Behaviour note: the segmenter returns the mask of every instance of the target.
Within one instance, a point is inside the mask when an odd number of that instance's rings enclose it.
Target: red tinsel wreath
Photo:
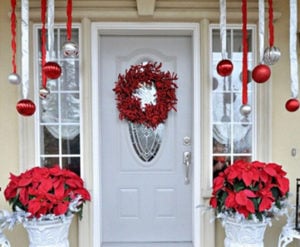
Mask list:
[[[168,71],[166,72],[160,71],[162,64],[148,62],[147,64],[132,65],[129,70],[126,70],[124,75],[119,74],[114,91],[116,95],[117,107],[119,111],[119,117],[121,120],[125,119],[131,122],[144,125],[148,127],[155,128],[161,123],[164,123],[168,116],[168,112],[172,109],[176,111],[175,106],[177,102],[176,93],[177,84],[173,81],[177,80],[177,75]],[[156,103],[154,104],[148,103],[142,108],[141,99],[135,95],[137,89],[146,84],[150,86],[155,86],[156,92]]]

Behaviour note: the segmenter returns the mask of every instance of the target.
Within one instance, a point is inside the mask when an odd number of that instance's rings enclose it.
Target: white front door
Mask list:
[[[97,108],[99,112],[99,136],[93,136],[99,140],[99,166],[101,225],[99,234],[101,235],[101,246],[130,246],[193,247],[193,187],[194,183],[193,168],[194,163],[193,154],[194,137],[193,128],[194,113],[193,100],[194,95],[193,66],[193,39],[191,35],[184,34],[180,35],[174,34],[133,32],[117,34],[112,34],[108,33],[99,35],[98,42],[98,81],[92,82],[98,84],[98,96]],[[176,73],[178,77],[176,94],[178,99],[177,110],[169,112],[168,119],[154,132],[148,129],[138,129],[124,120],[120,120],[113,90],[119,74],[123,74],[132,65],[140,64],[149,61],[162,63],[161,71],[168,71]],[[184,164],[184,153],[191,154],[191,165],[187,168]],[[152,143],[156,143],[156,149],[151,149]],[[187,178],[190,183],[185,183]]]

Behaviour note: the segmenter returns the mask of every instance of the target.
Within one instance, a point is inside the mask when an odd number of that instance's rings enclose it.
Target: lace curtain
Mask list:
[[[251,143],[252,125],[249,121],[251,117],[251,115],[246,118],[240,114],[241,96],[234,93],[227,92],[220,93],[214,94],[212,99],[214,103],[213,116],[214,121],[213,130],[213,138],[220,143],[230,147],[233,143],[234,151],[241,153],[247,150],[251,149]]]

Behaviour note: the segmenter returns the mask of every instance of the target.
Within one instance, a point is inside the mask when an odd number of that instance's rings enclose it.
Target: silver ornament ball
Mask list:
[[[264,52],[263,59],[264,63],[268,65],[274,65],[280,58],[281,54],[280,49],[274,46],[272,47],[267,47]]]
[[[9,82],[14,85],[17,85],[21,83],[21,79],[19,75],[16,73],[11,73],[10,75],[9,73],[8,80]]]
[[[246,116],[247,117],[251,112],[251,106],[249,104],[245,104],[240,107],[240,111],[241,115]]]
[[[79,53],[79,49],[77,44],[75,42],[71,41],[66,41],[63,45],[63,53],[65,57],[71,57],[73,58],[78,57]]]
[[[39,92],[39,95],[41,99],[46,99],[49,94],[50,94],[50,90],[47,88],[41,88]]]

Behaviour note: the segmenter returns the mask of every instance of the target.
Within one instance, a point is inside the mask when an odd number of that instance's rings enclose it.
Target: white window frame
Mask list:
[[[33,41],[32,39],[33,47],[33,72],[34,78],[33,76],[34,86],[33,84],[34,92],[34,101],[36,105],[36,111],[34,115],[34,127],[35,145],[34,166],[41,166],[41,160],[40,156],[41,152],[41,145],[40,141],[41,136],[40,131],[40,100],[39,96],[40,84],[40,79],[38,74],[39,72],[39,49],[38,51],[39,44],[38,35],[38,31],[43,26],[39,23],[37,24],[33,24]],[[79,73],[80,78],[79,79],[79,84],[80,106],[80,146],[80,169],[82,172],[82,165],[83,167],[82,160],[83,162],[82,153],[83,140],[82,131],[83,126],[82,111],[82,84],[81,73]],[[81,25],[77,23],[73,23],[72,28],[78,29],[79,41],[81,40]],[[54,25],[54,28],[65,29],[67,24],[63,23],[58,23]],[[81,57],[79,52],[79,67],[81,67]],[[79,51],[81,45],[79,42]]]
[[[263,85],[259,84],[252,80],[253,86],[253,95],[251,108],[252,108],[253,127],[252,128],[253,133],[252,134],[252,160],[270,161],[271,155],[271,115],[271,78],[269,81],[264,83]],[[253,24],[248,24],[247,29],[253,30],[253,40],[252,45],[254,56],[254,68],[259,62],[258,58],[257,37],[257,25]],[[219,24],[210,24],[209,27],[210,47],[209,51],[210,55],[210,61],[212,60],[212,30],[220,28]],[[239,24],[227,24],[227,29],[236,29],[241,30],[243,27]],[[212,116],[210,122],[211,129],[210,136],[211,144],[210,157],[214,156],[213,155],[212,146],[213,135],[212,130]],[[210,66],[210,76],[211,81],[210,85],[212,85],[213,74],[212,70],[217,69]],[[211,171],[209,175],[211,179],[210,187],[212,187],[212,176],[213,172],[211,163]],[[212,87],[210,86],[209,92],[212,93]],[[210,96],[210,104],[212,107],[212,100]],[[211,66],[212,62],[210,62]]]

